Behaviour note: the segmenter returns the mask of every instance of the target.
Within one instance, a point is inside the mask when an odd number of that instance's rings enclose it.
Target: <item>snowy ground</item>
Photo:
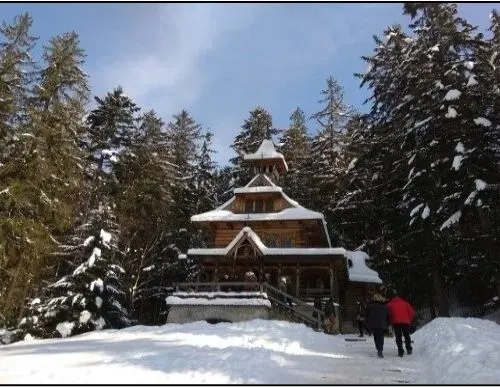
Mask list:
[[[372,340],[351,342],[344,340],[354,335],[330,336],[315,332],[301,324],[273,321],[256,320],[244,323],[210,325],[202,322],[182,325],[171,324],[160,327],[138,326],[118,331],[99,331],[67,339],[22,342],[0,347],[0,384],[19,383],[148,383],[181,384],[185,383],[332,384],[350,383],[361,384],[436,383],[497,383],[500,379],[500,325],[490,321],[475,319],[451,318],[435,320],[414,334],[414,355],[398,358],[393,338],[386,339],[384,360],[376,357]]]

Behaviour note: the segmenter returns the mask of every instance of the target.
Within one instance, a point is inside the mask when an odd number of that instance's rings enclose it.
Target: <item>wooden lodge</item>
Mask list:
[[[343,332],[353,331],[356,301],[364,301],[381,282],[377,273],[366,266],[368,255],[361,251],[350,252],[340,247],[332,247],[323,214],[309,210],[287,196],[279,184],[279,177],[289,169],[283,155],[277,152],[271,140],[264,140],[256,153],[244,155],[244,160],[256,176],[244,187],[234,189],[234,196],[220,207],[208,212],[192,216],[191,220],[210,233],[211,239],[210,248],[190,249],[186,254],[200,265],[198,283],[228,281],[245,281],[245,273],[254,272],[258,282],[277,286],[282,277],[286,278],[286,292],[300,300],[310,302],[317,296],[327,298],[331,296],[340,306],[340,324]]]

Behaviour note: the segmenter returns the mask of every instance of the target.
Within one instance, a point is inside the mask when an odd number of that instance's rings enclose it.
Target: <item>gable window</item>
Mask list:
[[[252,213],[253,211],[253,201],[249,201],[249,200],[245,202],[245,213]]]
[[[263,201],[261,200],[256,200],[255,203],[255,212],[258,213],[262,213],[263,211]]]

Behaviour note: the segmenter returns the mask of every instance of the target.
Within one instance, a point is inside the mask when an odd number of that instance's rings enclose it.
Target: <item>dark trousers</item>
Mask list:
[[[408,324],[393,324],[394,332],[399,353],[403,353],[403,347],[402,338],[404,335],[405,342],[405,346],[407,351],[411,351],[412,350],[410,333],[409,334],[410,325]]]
[[[372,331],[377,352],[383,352],[384,341],[385,329],[374,328]]]
[[[357,320],[358,328],[360,336],[363,336],[363,321],[359,320]]]
[[[371,332],[367,325],[365,325],[365,321],[361,320],[357,320],[358,328],[361,337],[362,335],[363,337],[363,333],[365,329],[367,333],[369,334],[367,335],[371,335]]]

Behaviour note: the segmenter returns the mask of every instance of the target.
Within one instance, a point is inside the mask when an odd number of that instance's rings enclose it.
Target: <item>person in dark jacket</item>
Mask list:
[[[319,310],[322,311],[322,301],[320,297],[318,296],[317,295],[314,299],[314,305],[313,303],[314,308]],[[317,313],[315,310],[312,315],[315,319],[317,317]]]
[[[407,355],[412,355],[412,350],[410,332],[410,326],[415,314],[415,310],[407,301],[397,295],[389,301],[387,305],[390,322],[393,327],[398,349],[398,354],[401,358],[404,354],[402,338],[404,336]]]
[[[367,302],[358,301],[356,304],[356,320],[358,327],[359,333],[359,337],[363,337],[364,335],[364,331],[365,329],[370,337],[372,335],[371,334],[370,330],[366,324],[366,312]]]
[[[388,327],[389,323],[389,318],[388,309],[386,303],[386,299],[381,295],[377,293],[373,296],[372,301],[367,307],[366,316],[366,322],[368,326],[373,334],[378,357],[383,358],[384,335]]]

